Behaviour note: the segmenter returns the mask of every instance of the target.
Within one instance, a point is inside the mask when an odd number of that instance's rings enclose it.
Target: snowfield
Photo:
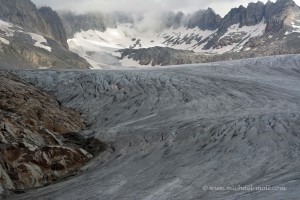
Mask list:
[[[47,51],[51,52],[51,46],[50,48],[47,44],[47,40],[42,36],[34,33],[29,33],[31,37],[35,42],[34,46],[47,50]]]
[[[71,71],[67,70],[59,71],[48,70],[44,71],[13,71],[14,74],[54,94],[62,104],[80,111],[89,128],[81,133],[87,137],[96,137],[107,143],[110,148],[95,159],[76,176],[54,185],[13,196],[9,199],[18,200],[45,199],[68,200],[126,200],[195,200],[201,199],[232,200],[236,199],[251,200],[255,199],[262,200],[299,199],[300,174],[300,55],[287,55],[217,63],[188,65],[161,69],[150,69],[118,71],[102,70]],[[209,191],[205,187],[237,187],[240,186],[272,186],[285,187],[287,191]]]
[[[135,67],[141,67],[138,62],[130,61],[127,59],[118,61],[118,56],[114,55],[115,51],[127,48],[132,48],[136,49],[141,48],[148,48],[157,46],[166,47],[182,50],[190,50],[198,53],[221,54],[231,51],[238,51],[252,38],[262,36],[264,33],[266,26],[264,18],[259,24],[251,26],[244,26],[242,27],[238,24],[232,25],[224,35],[219,39],[223,39],[227,37],[235,37],[243,34],[243,36],[240,40],[240,42],[218,48],[204,49],[204,48],[208,41],[208,39],[213,37],[217,32],[217,30],[212,31],[208,30],[202,30],[198,28],[188,29],[186,27],[172,28],[165,29],[159,32],[143,32],[131,24],[118,24],[117,28],[107,28],[107,31],[102,32],[95,30],[82,31],[75,34],[74,38],[68,40],[70,50],[78,54],[85,59],[92,65],[94,69],[109,69],[111,65],[120,66],[120,68],[130,66],[126,63],[130,63],[131,68],[133,63]]]

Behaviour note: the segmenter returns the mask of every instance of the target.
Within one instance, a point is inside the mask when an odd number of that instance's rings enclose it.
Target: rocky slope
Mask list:
[[[29,0],[0,0],[0,19],[10,22],[13,24],[23,27],[24,30],[28,32],[32,32],[37,34],[46,36],[56,41],[66,48],[68,48],[66,34],[63,28],[61,21],[56,12],[49,8],[45,8],[37,9],[35,5]]]
[[[6,72],[0,71],[0,178],[0,192],[3,196],[12,191],[20,191],[31,188],[44,186],[75,172],[92,158],[94,153],[103,150],[104,146],[100,141],[82,138],[77,133],[81,131],[85,126],[78,113],[72,110],[61,106],[54,96],[48,94],[32,85],[26,83]],[[71,138],[79,138],[74,142]]]
[[[0,3],[0,68],[70,68],[89,68],[90,66],[84,59],[73,53],[68,50],[67,37],[60,18],[57,13],[50,8],[46,7],[38,9],[36,7],[30,0],[9,0],[11,1],[1,0]]]
[[[83,15],[77,15],[71,12],[60,12],[60,17],[63,23],[64,28],[66,31],[68,38],[72,38],[76,32],[85,31],[92,29],[95,29],[100,31],[104,31],[106,30],[106,26],[104,22],[104,17],[102,14],[98,13],[94,13]]]
[[[300,59],[299,55],[291,55],[206,64],[185,65],[174,68],[143,70],[109,71],[17,71],[15,74],[55,94],[63,105],[78,109],[83,115],[89,128],[83,133],[101,139],[110,145],[110,153],[101,155],[95,159],[86,167],[87,171],[79,177],[44,188],[11,197],[13,200],[50,199],[66,200],[89,199],[117,200],[122,199],[172,200],[177,199],[195,200],[200,199],[206,200],[217,199],[273,200],[288,199],[295,200],[299,198],[300,131]],[[215,190],[204,187],[240,187],[238,186],[278,187],[274,190]]]
[[[127,66],[127,64],[129,68],[131,63],[125,64],[126,60],[132,60],[139,61],[139,65],[144,66],[148,65],[152,66],[156,66],[177,65],[184,64],[199,63],[204,61],[206,57],[200,54],[196,55],[194,52],[186,50],[178,50],[166,47],[151,47],[153,48],[142,49],[144,48],[138,49],[127,49],[116,51],[121,54],[120,58],[122,67],[123,66]]]
[[[215,30],[219,27],[222,20],[221,16],[216,14],[213,9],[210,8],[204,11],[201,10],[193,14],[190,18],[187,25],[187,28],[191,28],[192,29],[197,27],[201,29],[202,30]]]

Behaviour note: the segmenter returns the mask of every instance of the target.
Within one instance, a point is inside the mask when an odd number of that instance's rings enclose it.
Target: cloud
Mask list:
[[[31,0],[39,6],[49,6],[56,10],[67,9],[77,12],[84,13],[82,12],[95,11],[110,12],[114,11],[137,12],[160,11],[176,11],[191,12],[202,9],[205,9],[209,7],[213,8],[216,12],[222,16],[229,12],[230,9],[242,5],[246,6],[250,2],[257,2],[257,0],[83,0],[35,0]],[[300,5],[300,0],[295,0],[296,4]],[[263,3],[267,2],[267,0],[261,0]]]

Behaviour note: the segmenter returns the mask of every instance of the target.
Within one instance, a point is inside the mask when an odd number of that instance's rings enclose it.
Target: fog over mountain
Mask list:
[[[133,11],[138,12],[153,11],[153,10],[157,11],[161,10],[164,11],[168,10],[188,12],[192,12],[196,11],[200,9],[205,9],[209,7],[213,8],[216,12],[222,16],[228,13],[231,8],[236,7],[242,5],[246,6],[249,2],[256,2],[258,1],[244,0],[200,0],[196,1],[192,0],[148,0],[144,1],[136,0],[125,0],[127,1],[119,0],[88,0],[84,1],[78,0],[67,0],[63,1],[57,0],[32,0],[39,6],[43,6],[47,5],[57,10],[63,9],[67,9],[78,12],[97,11],[103,11],[107,12],[116,11]],[[300,0],[294,0],[299,6]],[[261,2],[265,3],[269,0],[261,0]],[[274,0],[271,1],[274,2]]]

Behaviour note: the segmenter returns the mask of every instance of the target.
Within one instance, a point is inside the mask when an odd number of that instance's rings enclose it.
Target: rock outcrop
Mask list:
[[[92,29],[93,30],[104,31],[106,30],[106,26],[104,22],[104,17],[102,14],[98,13],[93,13],[82,15],[78,15],[74,13],[70,12],[60,12],[60,17],[63,23],[64,28],[66,31],[67,35],[69,38],[73,37],[76,32],[85,31]]]
[[[219,26],[222,20],[221,16],[215,13],[216,12],[212,9],[210,8],[206,10],[201,10],[195,13],[190,17],[187,27],[189,28],[193,28],[197,27],[203,30],[216,30]]]
[[[239,6],[241,7],[231,9],[231,11],[225,16],[220,24],[218,32],[226,32],[228,28],[232,25],[237,24],[239,24],[239,27],[246,26],[251,26],[260,23],[262,19],[263,21],[265,7],[263,3],[259,2],[255,3],[250,3],[246,9],[244,6]]]
[[[184,64],[199,63],[203,61],[204,56],[194,54],[194,52],[185,50],[178,50],[166,47],[153,47],[153,48],[131,49],[126,49],[117,51],[121,53],[121,57],[119,59],[121,60],[125,58],[130,59],[137,61],[141,65],[163,66],[170,65],[177,65]]]
[[[73,12],[67,11],[61,11],[60,10],[59,15],[62,21],[64,28],[66,31],[68,38],[72,38],[73,37],[75,33],[82,31],[95,30],[103,32],[104,31],[108,28],[117,28],[117,24],[119,23],[123,24],[124,23],[134,23],[134,21],[133,17],[131,13],[121,12],[104,13],[96,12],[91,12],[83,14],[78,14]]]
[[[299,15],[300,9],[298,5],[292,0],[277,0],[276,4],[270,1],[265,5],[265,17],[267,21],[267,25],[266,32],[270,32],[275,33],[282,31],[284,31],[287,27],[285,26],[291,23],[292,18],[296,17]]]
[[[68,48],[67,37],[66,32],[64,28],[61,20],[57,13],[54,11],[49,7],[43,7],[39,9],[39,12],[45,21],[48,26],[49,27],[46,27],[50,29],[46,30],[46,36],[52,38],[57,41],[61,41],[60,42],[67,50]]]
[[[103,151],[104,146],[101,142],[94,139],[85,139],[76,133],[81,131],[85,126],[78,113],[70,109],[61,106],[54,96],[48,94],[32,85],[26,83],[6,72],[0,72],[0,191],[18,191],[36,187],[40,187],[67,176],[75,172],[92,158],[97,144],[97,152]],[[77,141],[77,146],[74,141],[70,141],[70,134],[82,139]]]
[[[86,69],[90,67],[90,64],[76,54],[68,50],[67,36],[60,18],[57,13],[48,7],[43,7],[39,9],[29,0],[0,0],[0,68],[82,68]]]
[[[68,48],[66,36],[61,21],[56,12],[49,8],[41,8],[40,10],[29,0],[0,0],[0,19],[10,22],[14,24],[22,27],[25,31],[34,33],[46,36],[53,39],[62,45],[66,48]]]
[[[80,57],[76,54],[68,50],[54,40],[50,38],[40,35],[28,32],[26,32],[21,28],[9,23],[0,20],[0,23],[6,23],[6,27],[0,25],[0,30],[7,30],[2,33],[0,32],[0,39],[2,38],[2,41],[0,40],[0,68],[43,68],[65,68],[63,69],[74,68],[87,69],[91,66],[84,59]]]

